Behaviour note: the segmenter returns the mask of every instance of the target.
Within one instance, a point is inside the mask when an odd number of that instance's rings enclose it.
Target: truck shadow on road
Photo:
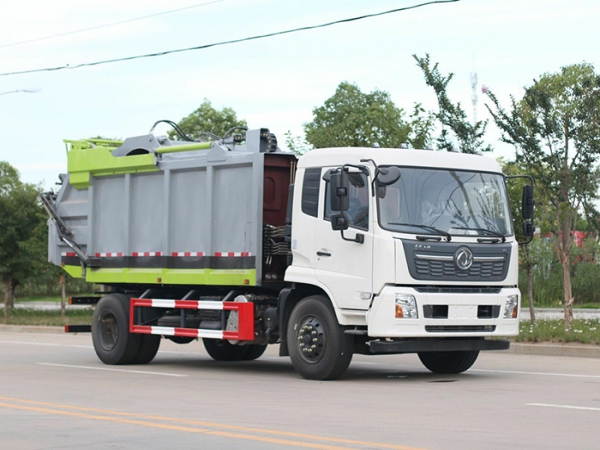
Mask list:
[[[215,361],[202,354],[183,354],[179,355],[167,354],[162,354],[151,363],[145,366],[129,366],[133,367],[146,367],[150,370],[162,370],[172,372],[178,372],[189,376],[221,373],[225,376],[260,376],[261,378],[280,377],[284,376],[293,379],[302,379],[296,372],[288,358],[268,357],[253,361],[247,361],[227,362]],[[337,380],[337,382],[371,381],[392,381],[439,383],[452,383],[464,381],[477,382],[497,377],[497,375],[488,373],[479,373],[475,371],[459,374],[445,375],[435,374],[419,368],[410,366],[402,367],[370,365],[356,363],[351,365],[344,375]]]

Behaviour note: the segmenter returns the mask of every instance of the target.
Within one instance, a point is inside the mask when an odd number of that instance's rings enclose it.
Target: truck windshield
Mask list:
[[[380,226],[385,229],[398,232],[439,235],[494,236],[506,236],[512,234],[512,228],[504,179],[500,174],[455,170],[400,167],[401,177],[392,185],[378,187],[378,210]]]

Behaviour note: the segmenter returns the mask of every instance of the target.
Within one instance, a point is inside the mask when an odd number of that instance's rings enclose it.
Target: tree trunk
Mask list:
[[[572,289],[570,271],[570,252],[571,248],[570,241],[570,226],[567,225],[563,228],[558,247],[558,254],[561,265],[563,276],[563,298],[564,310],[565,330],[569,332],[571,327],[570,325],[573,314],[572,305],[574,301],[572,294]],[[568,233],[566,237],[564,235]]]
[[[16,288],[19,284],[19,283],[16,279],[12,279],[11,282],[11,293],[9,301],[9,308],[12,310],[14,307],[15,294]]]
[[[527,289],[529,306],[530,314],[530,320],[532,325],[535,324],[535,313],[533,297],[533,265],[528,263],[526,267],[527,273]]]
[[[12,302],[13,296],[13,292],[12,288],[13,284],[11,279],[5,281],[4,310],[4,323],[7,324]]]
[[[64,323],[64,321],[66,317],[66,280],[64,275],[60,275],[59,282],[61,289],[61,317]]]

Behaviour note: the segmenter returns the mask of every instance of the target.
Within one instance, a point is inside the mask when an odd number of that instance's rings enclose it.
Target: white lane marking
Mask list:
[[[60,347],[83,348],[89,349],[94,347],[93,346],[73,345],[56,344],[50,343],[29,342],[19,341],[0,341],[0,344],[7,344],[30,345],[45,346]]]
[[[174,377],[187,377],[187,375],[181,374],[167,373],[159,372],[145,371],[122,369],[99,367],[86,366],[72,365],[58,364],[50,363],[37,363],[38,365],[59,367],[80,369],[97,370],[107,371],[122,372],[138,374],[153,375],[169,376]]]
[[[529,406],[548,407],[553,408],[572,409],[576,410],[595,411],[599,411],[600,413],[600,408],[588,407],[577,406],[563,405],[550,404],[534,403],[527,403],[524,405]]]
[[[515,371],[488,370],[482,369],[470,369],[469,372],[483,372],[490,373],[513,374],[531,375],[550,376],[564,377],[585,378],[600,379],[600,375],[592,375],[574,374],[552,373],[537,372]]]

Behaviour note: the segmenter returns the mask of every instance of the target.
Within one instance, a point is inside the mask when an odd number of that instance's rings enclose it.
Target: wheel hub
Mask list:
[[[103,348],[108,351],[112,350],[116,346],[118,338],[119,327],[115,316],[110,312],[106,312],[101,316],[100,325],[100,341]]]
[[[300,324],[297,339],[298,343],[297,344],[302,358],[308,362],[313,363],[320,361],[324,353],[326,342],[325,330],[323,326],[315,316],[308,316]]]

